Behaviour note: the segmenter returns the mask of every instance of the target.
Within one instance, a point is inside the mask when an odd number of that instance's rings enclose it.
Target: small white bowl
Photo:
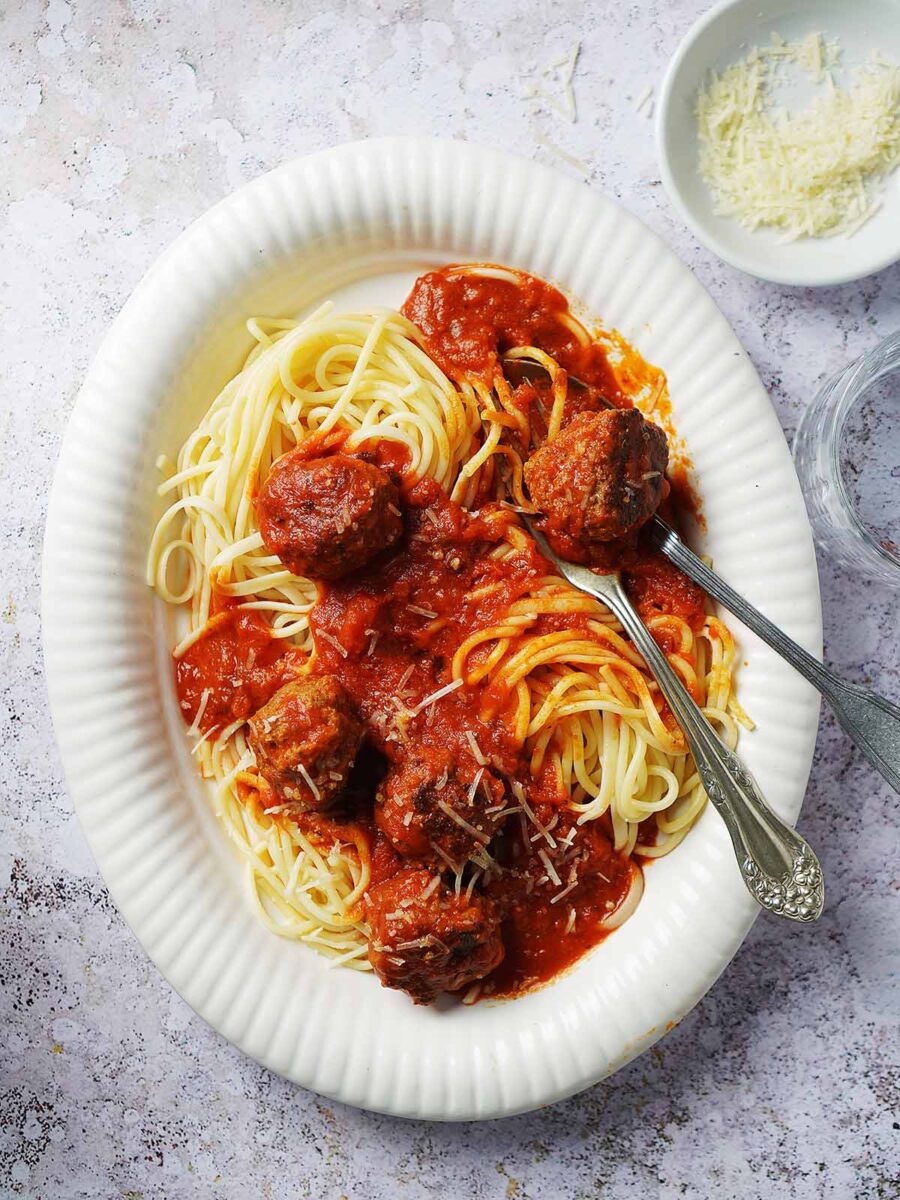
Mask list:
[[[699,239],[724,260],[749,274],[778,283],[802,286],[831,286],[870,275],[900,259],[900,173],[889,178],[881,209],[852,236],[783,242],[780,231],[744,229],[735,218],[716,215],[713,195],[699,173],[698,142],[694,109],[697,95],[710,70],[720,70],[744,56],[752,46],[768,44],[773,30],[790,42],[816,32],[837,40],[842,48],[842,68],[865,64],[875,50],[900,65],[900,7],[895,0],[756,0],[723,0],[691,27],[668,66],[658,100],[656,134],[662,180],[675,207]]]

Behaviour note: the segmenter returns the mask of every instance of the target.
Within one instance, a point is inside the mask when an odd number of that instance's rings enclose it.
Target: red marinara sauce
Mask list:
[[[622,570],[626,591],[645,621],[661,614],[673,615],[685,620],[695,634],[702,629],[707,616],[708,600],[704,591],[650,543],[646,531],[640,530],[632,540],[632,544],[624,548],[620,561],[615,564]],[[681,529],[686,519],[702,524],[698,500],[689,481],[687,470],[683,465],[670,463],[667,472],[668,490],[658,510],[660,516],[676,529]],[[656,630],[654,635],[665,651],[670,649],[663,634]]]
[[[578,828],[571,813],[564,811],[551,834],[559,848],[575,828],[576,835],[570,848],[555,856],[561,881],[565,884],[573,865],[577,867],[578,884],[567,894],[548,881],[545,865],[536,852],[548,846],[543,838],[526,848],[516,822],[499,836],[496,854],[505,871],[489,881],[485,890],[501,904],[504,915],[502,934],[507,955],[485,983],[486,996],[512,996],[549,981],[609,935],[599,924],[615,912],[627,895],[636,866],[614,851],[603,819]]]
[[[654,616],[663,614],[676,616],[684,620],[696,634],[702,628],[707,617],[705,593],[659,551],[641,547],[640,543],[623,565],[626,591],[645,621]]]
[[[515,347],[536,346],[552,356],[565,370],[590,386],[599,389],[608,400],[619,405],[624,400],[603,348],[594,341],[582,342],[570,324],[569,304],[562,292],[545,281],[523,272],[503,272],[515,275],[515,280],[448,267],[419,276],[401,310],[422,332],[428,353],[450,377],[475,377],[489,387],[493,385],[498,356]]]
[[[229,606],[211,617],[201,634],[175,662],[176,689],[183,718],[188,725],[194,721],[206,694],[206,702],[198,727],[203,733],[249,717],[267,702],[281,686],[297,676],[307,657],[302,651],[272,636],[268,622],[257,612]]]

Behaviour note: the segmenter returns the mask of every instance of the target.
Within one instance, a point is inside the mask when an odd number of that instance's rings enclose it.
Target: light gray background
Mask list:
[[[669,241],[713,294],[753,357],[789,435],[818,380],[900,325],[900,268],[840,290],[798,291],[758,283],[718,263],[686,232],[662,193],[650,123],[633,109],[704,4],[699,0],[591,4],[461,0],[318,4],[270,0],[169,4],[145,0],[1,0],[0,5],[0,304],[3,313],[0,425],[0,642],[4,659],[0,682],[0,1196],[75,1197],[455,1198],[704,1197],[897,1197],[900,1156],[900,1014],[897,801],[825,717],[801,826],[822,857],[829,883],[828,911],[814,929],[761,920],[713,992],[664,1042],[604,1084],[547,1111],[495,1123],[451,1127],[404,1122],[356,1112],[296,1089],[245,1059],[197,1019],[154,970],[109,901],[78,830],[54,749],[41,672],[39,562],[46,498],[67,412],[105,329],[145,270],[179,231],[232,188],[288,158],[350,138],[398,132],[450,135],[502,145],[579,175],[546,141],[585,162],[592,186],[614,195]],[[827,656],[837,667],[899,699],[896,600],[872,587],[860,587],[822,564]],[[523,94],[527,74],[578,39],[584,42],[576,76],[579,122],[533,113]]]

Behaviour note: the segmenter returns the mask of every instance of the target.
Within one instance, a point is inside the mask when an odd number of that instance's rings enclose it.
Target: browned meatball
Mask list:
[[[297,575],[334,580],[361,568],[380,552],[394,544],[402,534],[398,488],[382,469],[366,461],[340,454],[322,458],[305,458],[298,449],[276,460],[257,498],[256,507],[260,532],[266,547]]]
[[[498,912],[492,900],[476,894],[467,899],[465,892],[458,895],[426,869],[406,869],[371,890],[366,898],[370,929],[369,958],[383,985],[407,992],[417,1004],[431,1003],[441,991],[456,991],[486,976],[500,964],[504,954]]]
[[[486,846],[495,832],[504,801],[504,785],[489,769],[467,768],[458,763],[448,751],[420,745],[390,771],[377,795],[376,822],[402,856],[417,858],[432,858],[460,866]],[[435,847],[447,857],[442,860]]]
[[[283,803],[300,812],[325,810],[342,790],[362,740],[363,728],[349,696],[339,681],[332,676],[304,677],[284,686],[249,720],[249,742],[256,756],[258,770]]]
[[[645,420],[636,409],[608,409],[597,412],[579,414],[550,442],[534,453],[525,465],[525,477],[533,501],[545,516],[547,533],[560,535],[589,550],[591,544],[607,542],[633,533],[654,514],[664,494],[668,449],[665,435],[659,427]]]

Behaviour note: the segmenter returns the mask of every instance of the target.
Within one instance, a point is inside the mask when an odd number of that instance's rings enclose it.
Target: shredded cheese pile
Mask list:
[[[900,161],[900,68],[878,57],[853,73],[852,86],[845,90],[835,84],[833,74],[840,52],[838,46],[815,33],[800,42],[787,43],[774,34],[771,46],[753,48],[745,58],[712,77],[696,101],[701,174],[715,195],[719,214],[734,216],[748,229],[769,225],[783,231],[786,240],[852,234],[879,209],[887,177]],[[790,113],[774,105],[771,89],[785,65],[793,65],[822,85],[822,91],[802,112]]]

